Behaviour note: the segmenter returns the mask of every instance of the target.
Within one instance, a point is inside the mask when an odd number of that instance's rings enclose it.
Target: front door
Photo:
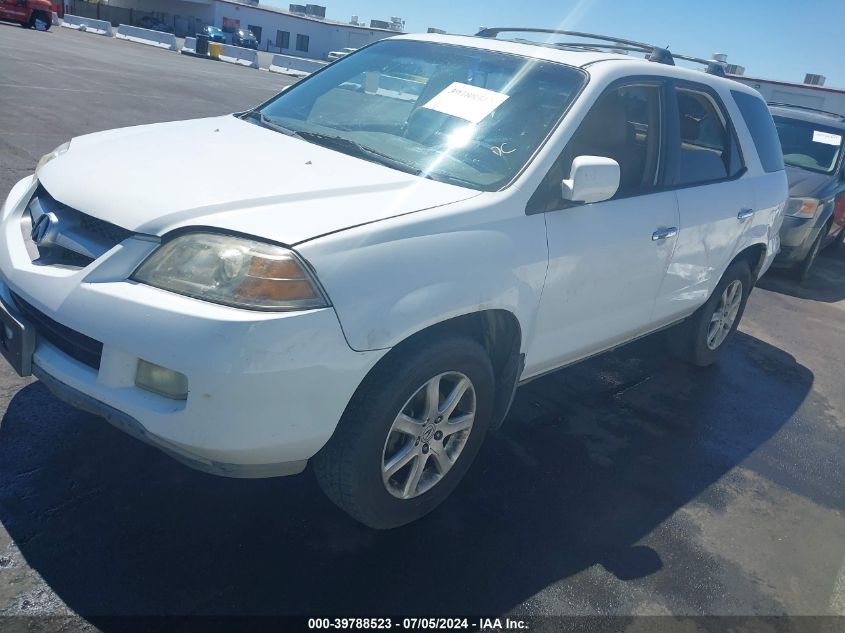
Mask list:
[[[654,304],[674,248],[678,221],[677,198],[673,191],[660,191],[664,146],[665,85],[658,79],[611,87],[597,101],[529,204],[529,210],[545,210],[549,256],[549,267],[533,338],[528,344],[524,377],[528,378],[608,348],[650,330]],[[619,162],[621,175],[620,187],[613,199],[593,204],[566,204],[560,197],[560,183],[567,175],[573,159],[582,155],[604,156]]]

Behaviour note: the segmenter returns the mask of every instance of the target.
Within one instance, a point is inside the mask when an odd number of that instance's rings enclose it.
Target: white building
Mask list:
[[[396,25],[391,21],[391,28],[375,28],[361,24],[349,24],[309,15],[296,14],[274,7],[261,5],[257,0],[109,0],[108,4],[95,4],[79,0],[73,0],[70,13],[108,20],[115,24],[122,22],[137,25],[143,17],[150,16],[173,28],[177,35],[193,35],[205,25],[214,25],[229,31],[239,28],[248,28],[260,41],[260,49],[317,59],[326,59],[328,52],[348,48],[358,48],[377,40],[397,34]]]
[[[743,75],[729,75],[730,78],[750,86],[758,90],[767,101],[804,106],[835,113],[845,115],[845,90],[804,83],[795,83],[783,81],[756,78]]]

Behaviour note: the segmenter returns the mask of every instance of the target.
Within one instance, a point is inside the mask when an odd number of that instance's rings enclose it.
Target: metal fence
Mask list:
[[[115,27],[123,24],[172,32],[179,36],[192,36],[201,31],[205,24],[202,20],[194,17],[157,12],[152,12],[112,6],[106,4],[86,2],[79,0],[75,0],[72,4],[70,14],[108,21]]]

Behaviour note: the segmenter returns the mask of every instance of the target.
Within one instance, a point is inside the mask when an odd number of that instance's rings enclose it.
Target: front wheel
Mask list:
[[[812,244],[807,254],[803,260],[796,264],[793,270],[796,277],[800,282],[806,281],[809,276],[810,271],[817,258],[820,251],[822,242],[827,233],[827,227],[824,227],[819,233]]]
[[[321,488],[333,502],[361,523],[377,529],[388,529],[414,521],[437,507],[454,489],[470,466],[482,443],[492,416],[494,378],[491,364],[485,349],[475,341],[463,338],[419,342],[383,362],[370,373],[354,395],[332,438],[313,460],[314,470]]]
[[[746,261],[738,261],[729,266],[710,298],[685,322],[669,332],[669,341],[672,351],[682,359],[702,367],[711,365],[716,361],[720,352],[734,336],[743,314],[752,286],[752,274]]]

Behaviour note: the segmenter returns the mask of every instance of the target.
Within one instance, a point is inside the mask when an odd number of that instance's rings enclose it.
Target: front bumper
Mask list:
[[[776,267],[787,267],[803,260],[806,256],[817,234],[817,218],[799,218],[785,215],[780,231],[781,249],[773,264]]]
[[[15,186],[4,208],[0,228],[0,299],[13,306],[12,292],[55,321],[103,344],[98,370],[83,363],[38,336],[32,361],[34,373],[62,398],[76,406],[102,416],[132,434],[201,469],[230,476],[270,476],[297,472],[330,438],[353,392],[384,352],[355,352],[347,345],[333,308],[290,313],[255,312],[207,303],[126,280],[157,242],[131,237],[80,271],[32,264],[20,234],[20,215],[35,183],[29,178]],[[135,374],[139,358],[185,374],[190,389],[186,400],[172,400],[135,386]]]

